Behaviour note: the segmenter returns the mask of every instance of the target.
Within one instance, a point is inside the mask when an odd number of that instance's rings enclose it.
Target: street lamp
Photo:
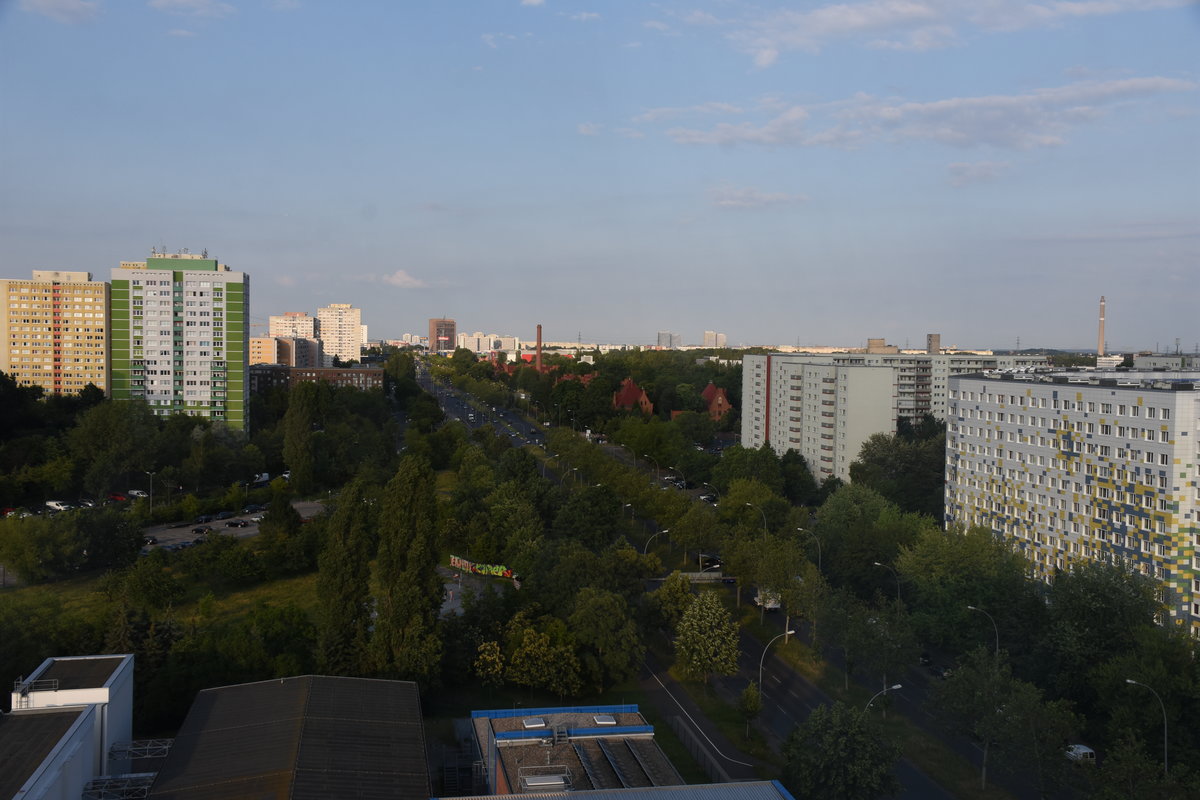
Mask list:
[[[632,522],[635,516],[633,508],[634,508],[632,503],[627,503],[623,505],[623,509],[627,508],[630,509],[630,516]]]
[[[657,531],[649,537],[644,546],[643,555],[647,554],[649,545],[657,536],[663,533],[669,533],[669,529],[663,529],[658,531]]]
[[[814,542],[816,543],[818,551],[818,571],[823,572],[821,563],[822,561],[822,551],[820,539],[816,535],[816,534],[803,528],[796,528],[797,531],[811,537]]]
[[[144,471],[149,477],[149,507],[151,514],[153,511],[153,493],[154,489],[153,482],[156,471]]]
[[[984,614],[991,622],[994,629],[995,637],[995,655],[998,662],[999,659],[999,654],[1000,650],[998,628],[994,619],[991,614],[984,610],[973,605],[968,605],[967,609]]]
[[[642,457],[652,461],[655,465],[656,469],[656,481],[661,480],[660,472],[660,468],[659,464],[656,459],[648,454],[643,454]]]
[[[768,530],[767,523],[765,513],[762,508],[750,502],[745,502],[746,506],[754,508],[759,511],[762,516],[764,538],[768,535]]]
[[[776,636],[768,642],[768,643],[764,648],[762,655],[760,658],[759,673],[759,680],[758,684],[760,695],[761,697],[762,687],[762,678],[765,656],[771,645],[778,639],[795,633],[795,630],[786,630],[785,632]]]
[[[872,563],[876,566],[885,568],[892,572],[896,579],[897,595],[897,611],[899,611],[901,602],[900,589],[900,579],[897,571],[892,566],[876,561]]]
[[[720,492],[716,487],[711,484],[703,481],[701,485],[709,487],[714,493],[716,497],[716,503],[713,505],[719,505],[720,499]]]
[[[679,473],[680,479],[684,483],[683,489],[686,490],[687,484],[686,476],[684,474],[683,470],[677,466],[673,466],[668,468]]]
[[[896,684],[889,687],[886,687],[877,693],[868,701],[860,715],[860,718],[865,715],[877,698],[890,691],[902,689],[902,684]]]
[[[1164,704],[1160,695],[1151,687],[1138,681],[1126,678],[1125,682],[1129,684],[1141,686],[1151,691],[1159,702],[1163,718],[1163,738],[1164,760],[1164,780],[1167,780],[1169,772],[1168,765],[1168,737],[1167,718]]]

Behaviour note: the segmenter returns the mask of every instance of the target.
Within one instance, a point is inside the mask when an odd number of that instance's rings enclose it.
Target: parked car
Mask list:
[[[254,523],[260,523],[264,520],[264,515],[261,514],[251,517],[250,521]]]
[[[114,501],[119,502],[123,502],[128,499],[126,495],[119,493],[114,492],[107,495],[108,499]]]
[[[225,520],[229,519],[236,516],[234,512],[230,511],[221,511],[214,515],[213,519],[218,521]]]
[[[243,519],[232,519],[225,523],[226,527],[233,528],[242,528],[247,527],[250,523]]]
[[[74,507],[69,502],[58,500],[49,500],[44,504],[47,508],[53,511],[65,511],[70,510]]]
[[[158,545],[158,540],[155,536],[149,535],[144,537],[143,538],[143,545]]]
[[[144,498],[148,496],[147,492],[139,489],[132,489],[128,490],[126,494],[131,497],[138,498]]]
[[[214,529],[211,527],[206,525],[202,525],[192,529],[192,533],[201,536],[206,535],[212,533]]]
[[[211,515],[200,515],[195,519],[195,523],[200,524],[208,523],[213,521],[214,517]]]
[[[243,508],[242,513],[245,514],[251,514],[265,511],[266,507],[260,504],[249,504]]]

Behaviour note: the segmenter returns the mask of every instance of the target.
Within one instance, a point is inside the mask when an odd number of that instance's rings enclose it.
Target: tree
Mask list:
[[[598,692],[634,676],[639,669],[644,651],[636,626],[630,615],[626,601],[619,595],[599,588],[585,587],[576,596],[574,609],[568,620],[575,637],[579,658],[585,678]]]
[[[360,675],[365,665],[371,607],[369,592],[369,557],[368,544],[370,520],[362,483],[356,479],[338,495],[336,510],[328,522],[328,541],[318,560],[317,594],[318,598],[318,664],[324,673],[336,675]]]
[[[290,485],[298,495],[303,496],[312,491],[315,486],[316,468],[316,459],[313,447],[313,428],[317,421],[317,384],[303,383],[292,388],[289,397],[288,408],[282,423],[284,433],[283,450],[284,462],[291,472]]]
[[[832,707],[820,705],[789,736],[783,748],[785,763],[781,780],[794,797],[836,800],[873,800],[877,797],[894,795],[901,787],[892,772],[900,754],[899,747],[886,741],[868,726],[867,717],[858,709],[837,701]]]
[[[694,599],[690,580],[677,570],[667,576],[660,587],[650,595],[652,605],[658,619],[668,630],[674,631]]]
[[[841,652],[844,670],[844,686],[848,690],[850,676],[863,656],[871,638],[867,628],[870,612],[866,605],[851,593],[845,590],[838,590],[825,597],[818,608],[817,615],[821,637],[820,643]]]
[[[710,674],[731,675],[738,671],[738,633],[736,625],[721,603],[717,593],[705,591],[699,594],[688,608],[680,622],[675,644],[677,664],[687,678],[702,680],[707,686]]]
[[[761,691],[754,681],[750,681],[740,695],[738,703],[738,710],[745,722],[745,738],[749,740],[749,728],[754,719],[761,713],[762,707]]]
[[[474,673],[484,686],[497,687],[504,683],[505,664],[502,651],[498,642],[491,640],[479,643],[477,650],[477,657],[473,665]]]
[[[945,426],[928,416],[915,427],[905,419],[899,420],[897,433],[893,435],[878,433],[871,435],[863,444],[857,459],[849,468],[852,483],[869,487],[905,511],[926,514],[940,520],[943,512],[944,494]]]

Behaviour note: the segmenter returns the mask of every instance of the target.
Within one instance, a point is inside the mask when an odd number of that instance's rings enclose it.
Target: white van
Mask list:
[[[50,510],[58,512],[70,510],[74,507],[69,503],[65,501],[53,500],[48,500],[45,504]]]

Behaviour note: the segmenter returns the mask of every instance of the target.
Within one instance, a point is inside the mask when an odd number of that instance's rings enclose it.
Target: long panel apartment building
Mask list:
[[[798,449],[819,481],[831,475],[848,480],[850,465],[857,457],[862,444],[872,433],[895,433],[898,418],[917,423],[926,413],[942,420],[946,417],[948,382],[952,375],[986,370],[1045,366],[1045,357],[950,353],[842,352],[748,355],[743,358],[742,444],[750,448],[768,444],[779,454]],[[828,401],[833,401],[835,428],[826,427],[830,422]],[[932,335],[933,351],[941,348]]]
[[[111,395],[116,399],[143,398],[156,414],[185,413],[223,422],[233,429],[245,430],[248,395],[246,368],[248,359],[247,312],[249,305],[249,277],[201,254],[155,254],[143,262],[124,262],[111,272],[112,368]]]
[[[946,478],[946,523],[987,526],[1026,554],[1042,578],[1052,579],[1054,572],[1088,559],[1124,565],[1160,580],[1170,620],[1200,634],[1200,593],[1197,589],[1197,545],[1200,505],[1200,372],[1051,372],[1040,374],[992,374],[955,377],[950,383]]]
[[[31,279],[1,279],[0,285],[0,371],[10,375],[20,386],[39,386],[48,394],[68,394],[81,392],[89,383],[107,392],[109,387],[109,365],[108,318],[109,286],[106,282],[92,280],[92,273],[60,270],[33,270]]]

